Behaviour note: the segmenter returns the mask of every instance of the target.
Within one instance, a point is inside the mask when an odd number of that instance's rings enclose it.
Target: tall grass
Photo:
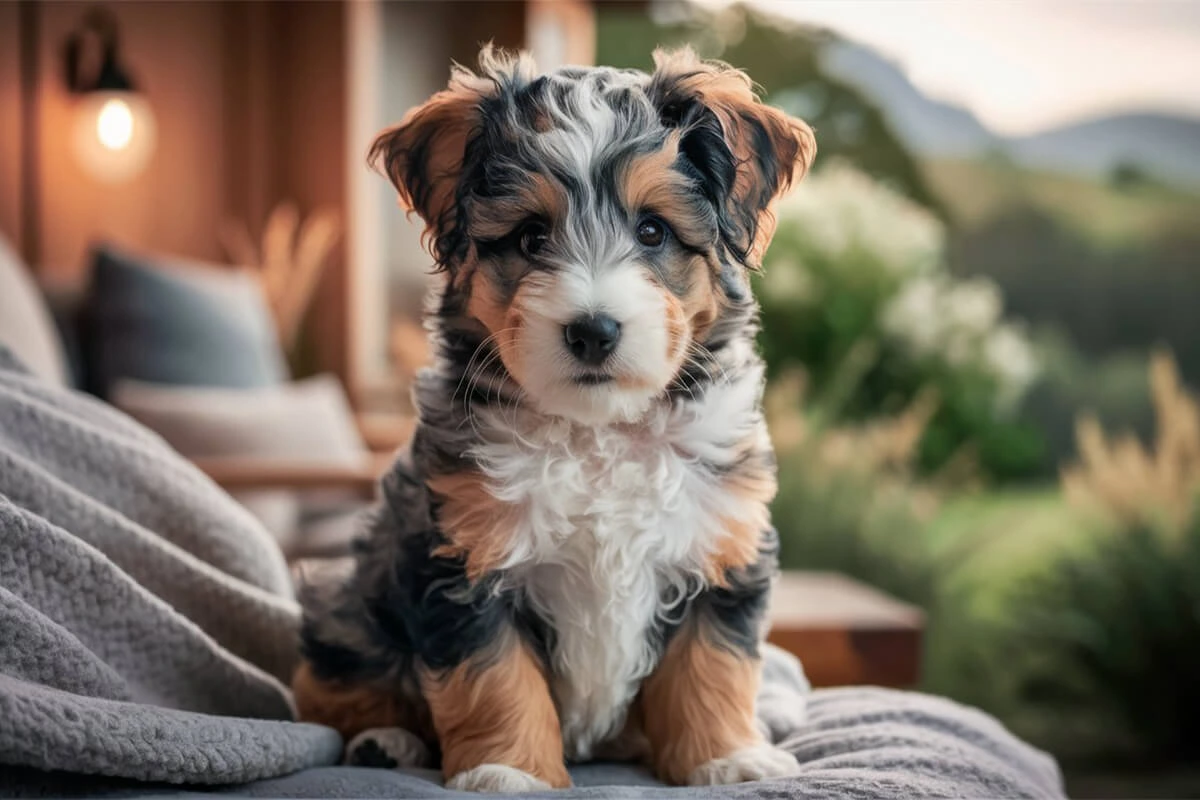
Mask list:
[[[802,382],[796,373],[789,373],[773,382],[765,402],[779,462],[780,491],[773,507],[773,520],[780,534],[782,564],[787,568],[836,570],[869,583],[906,600],[928,607],[933,602],[935,582],[925,529],[938,507],[938,491],[913,481],[912,468],[920,438],[936,404],[932,395],[923,395],[901,414],[856,427],[831,427],[827,422],[828,416],[816,411],[802,412]]]
[[[1062,483],[1066,496],[1075,503],[1101,508],[1125,525],[1163,521],[1174,527],[1185,526],[1194,509],[1194,497],[1200,486],[1200,405],[1183,388],[1176,365],[1169,355],[1158,352],[1151,361],[1150,383],[1155,409],[1157,429],[1153,446],[1148,448],[1133,434],[1107,435],[1094,417],[1088,414],[1079,420],[1077,432],[1080,462],[1063,470]]]
[[[1150,381],[1156,407],[1157,431],[1152,448],[1132,436],[1108,436],[1094,419],[1084,417],[1079,424],[1080,463],[1063,471],[1063,492],[1077,504],[1103,512],[1111,527],[1087,546],[1073,550],[1018,587],[1013,595],[1012,651],[1020,654],[1018,697],[1025,706],[1029,733],[1065,756],[1091,760],[1125,758],[1141,763],[1194,762],[1200,758],[1200,507],[1200,406],[1182,387],[1174,361],[1160,353],[1152,361]]]

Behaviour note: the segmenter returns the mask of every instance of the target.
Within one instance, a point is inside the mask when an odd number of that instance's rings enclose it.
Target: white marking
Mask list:
[[[550,788],[549,784],[517,768],[499,764],[485,764],[460,772],[449,779],[446,783],[446,788],[459,791],[469,791],[489,793],[515,794],[546,790]]]
[[[689,777],[688,782],[692,786],[711,785],[722,785],[797,775],[800,771],[800,766],[795,757],[786,751],[764,743],[736,751],[725,757],[714,759],[696,768]]]
[[[628,263],[600,268],[590,264],[572,263],[543,285],[528,284],[517,298],[525,324],[517,345],[527,398],[544,413],[566,417],[587,424],[634,420],[644,414],[656,396],[662,393],[682,362],[682,353],[669,354],[663,296],[636,264]],[[566,349],[562,327],[583,314],[605,312],[622,324],[621,339],[607,366],[612,375],[637,384],[625,389],[611,383],[584,387],[573,380],[580,369]]]
[[[558,708],[567,758],[580,761],[621,731],[629,704],[641,683],[655,668],[658,657],[647,635],[656,618],[670,618],[683,598],[686,578],[701,574],[710,555],[728,532],[728,521],[758,519],[759,507],[717,488],[714,477],[698,466],[697,455],[731,457],[720,444],[765,433],[757,404],[762,372],[751,368],[734,383],[715,383],[699,403],[657,405],[638,423],[593,428],[531,412],[485,410],[477,416],[482,443],[471,449],[495,496],[520,511],[516,530],[497,528],[494,534],[513,543],[503,568],[511,570],[511,581],[525,590],[533,609],[555,628],[555,646],[551,656],[551,689]]]

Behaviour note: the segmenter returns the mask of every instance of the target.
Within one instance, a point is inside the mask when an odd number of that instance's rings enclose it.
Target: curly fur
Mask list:
[[[701,62],[688,52],[656,55],[656,73],[570,67],[539,78],[527,59],[483,51],[480,76],[456,67],[449,87],[376,140],[371,159],[395,182],[403,203],[422,216],[441,276],[428,316],[437,362],[417,380],[420,424],[411,446],[383,482],[384,500],[359,544],[355,572],[337,585],[310,588],[305,597],[303,681],[296,684],[302,716],[336,722],[348,737],[380,723],[360,710],[372,692],[395,721],[439,748],[456,787],[565,785],[563,762],[619,753],[647,758],[669,781],[726,780],[787,769],[787,759],[757,754],[752,769],[730,768],[766,747],[752,722],[758,651],[776,546],[766,507],[775,491],[773,458],[760,406],[764,370],[753,346],[757,314],[747,280],[773,228],[769,206],[810,163],[814,148],[809,128],[756,100],[744,75],[726,66]],[[567,325],[598,313],[611,319],[619,337],[603,361],[585,361],[563,341]]]

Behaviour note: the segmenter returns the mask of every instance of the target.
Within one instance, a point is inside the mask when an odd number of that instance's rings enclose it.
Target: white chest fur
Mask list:
[[[488,443],[472,451],[496,496],[522,510],[506,563],[536,611],[554,627],[550,686],[559,710],[567,758],[586,759],[596,746],[620,732],[629,705],[641,682],[656,666],[657,651],[647,634],[659,615],[668,616],[684,591],[684,577],[697,575],[725,532],[722,521],[744,513],[718,489],[712,467],[734,457],[729,443],[766,435],[757,409],[761,375],[754,370],[737,381],[710,388],[703,402],[663,407],[638,424],[592,428],[530,414],[528,418],[481,415],[478,421]]]

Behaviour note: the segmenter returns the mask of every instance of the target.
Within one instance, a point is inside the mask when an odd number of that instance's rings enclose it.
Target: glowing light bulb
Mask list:
[[[96,118],[96,132],[101,144],[111,150],[121,150],[127,147],[133,138],[134,128],[134,116],[127,103],[121,99],[110,99],[105,102]]]
[[[149,163],[155,147],[157,127],[151,108],[144,96],[128,91],[97,91],[84,94],[76,102],[76,117],[73,133],[73,145],[77,159],[87,174],[98,181],[117,184],[135,179]]]

